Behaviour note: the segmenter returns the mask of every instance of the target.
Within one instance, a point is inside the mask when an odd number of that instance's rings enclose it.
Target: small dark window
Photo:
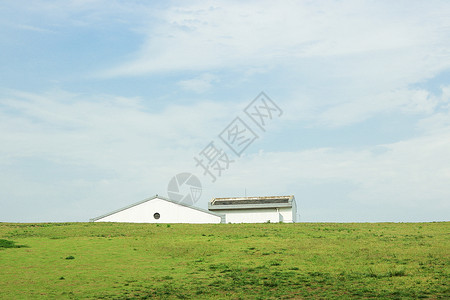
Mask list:
[[[154,215],[153,215],[155,219],[160,219],[160,214],[158,213],[154,213]]]

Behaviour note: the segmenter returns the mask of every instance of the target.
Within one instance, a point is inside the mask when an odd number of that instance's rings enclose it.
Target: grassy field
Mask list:
[[[378,297],[396,299],[413,298],[450,299],[449,281],[450,245],[450,222],[440,223],[387,223],[365,224],[309,223],[285,224],[216,224],[212,225],[162,224],[74,223],[16,224],[0,223],[0,299],[61,298],[125,299],[129,298],[208,299],[212,298],[235,299],[370,298]]]

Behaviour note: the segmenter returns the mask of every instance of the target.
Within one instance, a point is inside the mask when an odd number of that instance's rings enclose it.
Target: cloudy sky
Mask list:
[[[166,196],[171,177],[184,172],[193,173],[202,183],[202,194],[196,205],[205,209],[211,197],[283,195],[296,195],[301,221],[427,221],[450,220],[450,1],[155,1],[0,1],[0,222],[84,221],[157,194]],[[218,136],[238,116],[258,137],[237,157]],[[284,112],[266,119],[265,132],[243,112],[262,90]],[[196,162],[211,142],[233,161],[214,181]]]

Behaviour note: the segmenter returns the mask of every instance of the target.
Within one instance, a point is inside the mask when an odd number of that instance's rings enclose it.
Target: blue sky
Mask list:
[[[281,3],[260,1],[160,1],[0,1],[0,221],[23,222],[50,221],[84,221],[157,194],[167,195],[167,184],[175,174],[186,172],[195,174],[202,181],[202,196],[196,205],[205,209],[211,197],[283,195],[295,194],[301,221],[448,221],[450,211],[450,2],[444,1],[287,1]],[[259,137],[240,157],[231,156],[235,161],[213,183],[195,164],[194,158],[212,141],[227,150],[217,137],[236,116],[254,126],[242,111],[263,90],[283,111],[282,116],[271,119],[265,132],[255,130]]]

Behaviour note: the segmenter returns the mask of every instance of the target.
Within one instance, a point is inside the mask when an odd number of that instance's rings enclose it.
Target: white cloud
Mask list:
[[[264,78],[270,78],[270,70],[281,78],[293,78],[291,84],[287,87],[293,100],[287,104],[294,109],[288,113],[288,118],[308,120],[323,126],[338,127],[360,122],[381,113],[399,112],[405,114],[428,114],[436,107],[435,98],[428,91],[411,88],[413,84],[427,80],[450,67],[450,56],[447,51],[450,47],[449,35],[450,22],[447,17],[450,12],[450,5],[444,2],[431,2],[426,4],[415,2],[402,3],[364,2],[347,1],[339,2],[289,2],[277,3],[229,2],[225,5],[217,2],[194,2],[173,5],[160,12],[160,22],[149,27],[143,45],[135,54],[134,58],[102,73],[102,76],[111,77],[186,70],[201,71],[231,70],[245,80],[254,69],[267,74]],[[212,88],[211,80],[201,76],[179,82],[182,88],[200,93]],[[304,87],[322,92],[319,96],[306,92]],[[266,80],[263,85],[272,85]]]
[[[317,96],[312,96],[300,89],[294,92],[294,96],[290,96],[288,100],[279,99],[280,105],[286,109],[286,113],[282,118],[286,120],[304,122],[304,126],[308,127],[331,128],[337,128],[357,124],[377,116],[397,115],[399,119],[405,116],[412,116],[419,119],[432,118],[438,117],[438,113],[448,105],[447,87],[442,87],[441,91],[441,95],[434,94],[425,89],[411,88],[402,88],[387,90],[382,89],[364,94],[362,89],[346,95],[338,95],[334,98],[328,99],[322,99]]]
[[[437,100],[437,106],[436,111],[432,114],[420,120],[417,125],[417,128],[424,132],[428,133],[432,133],[443,132],[447,131],[450,126],[450,87],[448,86],[441,87],[442,94]]]
[[[319,113],[317,120],[318,124],[323,124],[327,126],[334,127],[342,126],[363,121],[377,114],[395,113],[414,114],[423,114],[428,115],[434,112],[439,100],[435,96],[431,95],[425,90],[410,90],[397,90],[385,92],[374,95],[369,95],[364,97],[353,99],[349,102],[339,103],[325,109]]]
[[[214,74],[205,73],[198,77],[191,79],[179,81],[178,83],[183,89],[193,91],[197,93],[201,93],[205,92],[211,88],[214,82],[218,82],[219,81],[217,76],[213,75]]]
[[[435,52],[444,45],[448,47],[448,22],[447,17],[450,7],[442,2],[426,5],[408,2],[408,5],[377,2],[378,3],[338,2],[288,2],[278,3],[270,2],[258,3],[224,2],[185,2],[180,6],[173,6],[161,12],[161,22],[156,26],[149,28],[145,44],[136,54],[136,58],[106,72],[106,76],[137,75],[150,72],[177,70],[209,70],[220,67],[261,66],[283,63],[287,66],[295,64],[301,58],[327,57],[333,60],[345,59],[348,54],[358,58],[375,61],[371,68],[381,70],[383,66],[378,63],[385,56],[390,57],[390,72],[395,74],[403,68],[414,69],[413,76],[430,76],[423,73],[424,67],[433,72],[443,67],[442,61],[447,68],[449,64],[448,54]],[[345,74],[350,75],[356,70],[346,70]],[[433,16],[433,22],[429,22],[429,16]]]
[[[47,33],[55,33],[54,31],[42,28],[36,26],[32,26],[23,24],[20,24],[15,26],[20,29],[32,31],[36,32]]]
[[[147,112],[142,105],[141,99],[132,99],[107,95],[89,96],[72,94],[62,91],[56,91],[39,95],[21,92],[12,92],[9,97],[4,97],[0,102],[0,111],[1,117],[0,126],[2,133],[0,137],[4,146],[0,151],[17,155],[40,154],[62,156],[69,158],[72,154],[75,159],[89,159],[95,165],[105,158],[105,153],[115,149],[128,148],[127,151],[140,155],[157,153],[171,155],[170,151],[178,145],[185,147],[196,147],[203,138],[213,136],[220,128],[220,119],[225,124],[234,108],[224,104],[205,101],[190,105],[170,105],[160,112]],[[93,147],[93,152],[98,153],[98,157],[91,157],[89,153],[84,153],[82,149]],[[218,125],[211,125],[212,121],[219,120]],[[25,143],[30,143],[34,147],[25,147]],[[146,148],[143,154],[141,148]],[[96,146],[105,148],[95,149]],[[162,146],[165,150],[160,151]]]

